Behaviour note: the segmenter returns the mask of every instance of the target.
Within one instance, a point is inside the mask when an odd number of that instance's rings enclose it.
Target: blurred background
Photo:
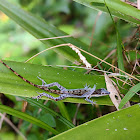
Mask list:
[[[79,4],[71,0],[17,0],[13,0],[9,2],[11,2],[29,12],[30,12],[36,16],[40,17],[44,19],[49,23],[52,24],[67,33],[71,35],[77,35],[79,40],[83,41],[85,43],[89,46],[89,49],[93,49],[95,53],[102,56],[102,58],[106,57],[108,54],[116,48],[116,34],[110,15],[92,9]],[[0,43],[1,41],[0,50],[0,56],[6,59],[18,61],[24,61],[26,60],[35,54],[45,49],[46,48],[43,43],[42,43],[36,39],[26,31],[13,21],[7,17],[4,13],[0,12]],[[137,42],[137,38],[132,38],[135,34],[137,29],[136,25],[131,24],[116,18],[121,36],[123,39],[123,41],[127,47],[126,50],[128,50],[126,55],[130,55],[129,56],[131,60],[135,60],[135,52],[129,50],[133,50]],[[61,56],[55,53],[55,52],[51,50],[42,54],[36,58],[33,62],[34,63],[42,64],[47,65],[60,65],[63,64],[68,65],[72,64]],[[134,40],[130,44],[130,39]],[[140,46],[135,47],[138,49]]]
[[[40,17],[47,21],[48,23],[52,24],[61,30],[71,35],[77,35],[79,40],[85,43],[89,46],[89,50],[93,49],[95,53],[103,58],[109,56],[108,62],[114,65],[117,64],[115,51],[116,45],[116,32],[110,16],[106,14],[79,4],[71,0],[13,0],[9,1],[16,5],[33,14],[38,17]],[[0,57],[3,59],[23,62],[30,58],[30,57],[43,50],[46,49],[45,45],[39,41],[0,11]],[[139,36],[138,27],[131,23],[115,18],[113,19],[117,22],[117,26],[120,32],[124,45],[126,51],[124,53],[125,63],[125,67],[127,72],[131,72],[136,59],[136,51],[140,51],[140,46],[138,43]],[[97,107],[93,109],[91,105],[83,105],[78,112],[76,124],[78,125],[90,120],[98,117],[110,112],[114,111],[114,108],[103,106]],[[70,62],[52,50],[49,50],[36,57],[32,63],[47,65],[72,65],[72,62]],[[32,139],[37,140],[40,136],[40,139],[44,138],[48,138],[49,133],[42,129],[34,125],[33,125],[31,130],[29,127],[30,123],[25,121],[24,120],[20,129],[24,134],[28,135],[28,139]],[[7,139],[10,135],[11,139],[15,139],[15,133],[13,129],[9,126],[5,125],[0,133],[2,139]],[[47,119],[46,121],[52,126],[57,126],[52,116],[49,114],[44,115],[43,110],[38,117],[39,117],[43,120]],[[73,117],[76,110],[76,105],[67,103],[67,107],[71,118]],[[22,106],[22,102],[16,102],[15,97],[7,96],[11,98],[15,105],[15,109],[21,110]],[[30,109],[26,111],[29,114],[36,116],[38,109],[30,106]],[[19,118],[8,116],[13,121],[15,125],[18,125]],[[49,100],[47,107],[52,103]],[[140,57],[138,54],[137,58],[139,59]],[[53,104],[51,108],[55,108]],[[86,113],[90,111],[90,114]]]

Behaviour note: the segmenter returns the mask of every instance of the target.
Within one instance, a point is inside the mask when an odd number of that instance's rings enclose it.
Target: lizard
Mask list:
[[[23,77],[15,71],[0,59],[0,63],[1,63],[14,73],[16,75],[26,82],[33,86],[48,92],[52,93],[59,94],[59,97],[54,97],[44,92],[42,93],[38,93],[39,95],[31,98],[37,99],[37,100],[43,96],[45,96],[55,101],[63,100],[64,99],[69,97],[76,98],[85,98],[86,101],[92,103],[90,104],[94,104],[96,103],[89,99],[92,97],[96,97],[105,96],[110,94],[111,93],[107,91],[107,90],[103,88],[99,89],[96,89],[96,85],[95,84],[93,88],[90,88],[90,87],[86,85],[84,88],[78,89],[67,89],[59,84],[58,82],[55,82],[48,84],[42,79],[39,76],[38,78],[42,81],[42,85],[38,85],[31,82]],[[59,90],[51,89],[49,88],[54,86],[57,86]]]

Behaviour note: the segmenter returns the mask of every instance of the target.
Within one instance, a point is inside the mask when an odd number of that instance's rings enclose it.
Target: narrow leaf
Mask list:
[[[68,89],[75,89],[84,88],[85,84],[90,85],[90,87],[93,87],[95,83],[98,90],[100,88],[105,88],[105,81],[104,76],[98,75],[86,75],[82,73],[69,70],[60,69],[60,68],[49,67],[32,64],[17,62],[3,61],[12,68],[19,74],[23,77],[35,84],[41,85],[43,83],[36,77],[38,76],[44,80],[48,83],[57,82],[63,86]],[[45,91],[40,89],[39,89],[31,85],[24,81],[2,64],[0,64],[0,92],[2,93],[19,96],[26,97],[33,97],[38,95],[37,91],[38,92],[41,93]],[[103,96],[105,97],[93,98],[95,102],[96,100],[98,104],[106,104],[112,105],[112,104],[108,96]],[[61,101],[64,101],[78,103],[89,103],[83,99],[73,98],[68,98],[64,100]],[[55,97],[59,95],[57,95],[52,93],[48,93]],[[41,98],[43,99],[47,99],[49,98],[43,97]]]
[[[137,84],[130,89],[122,100],[120,104],[119,105],[119,109],[120,109],[134,96],[139,90],[140,92],[140,83]]]
[[[105,0],[104,1],[106,6],[112,20],[113,21],[116,32],[117,46],[117,51],[118,65],[119,69],[123,70],[124,71],[125,71],[124,66],[123,59],[123,55],[122,51],[123,45],[120,34],[118,28],[115,23],[109,8],[108,7],[108,6],[105,1]],[[119,73],[123,75],[123,73],[121,72]]]
[[[48,113],[49,113],[54,117],[63,123],[70,128],[76,127],[73,125],[73,124],[62,116],[57,113],[44,105],[33,99],[29,98],[19,97],[25,100],[35,106],[39,108],[40,108]]]
[[[6,0],[0,0],[0,10],[3,12],[12,19],[18,24],[38,39],[55,37],[60,36],[62,36],[69,35],[64,32],[49,24],[42,19],[33,15],[30,13],[28,13],[20,8],[17,7],[10,3]],[[72,37],[68,38],[62,38],[44,41],[41,41],[47,45],[47,47],[50,47],[61,44],[70,43],[85,50],[88,50],[88,46],[77,39],[76,39]],[[72,49],[67,46],[63,46],[63,47],[56,48],[54,49],[55,51],[63,56],[73,62],[78,61],[79,61],[79,57],[78,56]],[[85,56],[88,60],[89,61],[94,63],[95,65],[97,61],[88,55],[85,54]],[[98,55],[100,56],[99,53]]]
[[[130,22],[137,24],[140,24],[140,10],[126,3],[121,1],[122,0],[106,0],[107,5],[109,8],[111,12],[111,14],[119,18],[127,21]],[[104,0],[73,0],[84,5],[91,8],[103,11],[104,12],[108,12],[108,11],[104,3]]]
[[[57,131],[51,127],[47,124],[31,116],[27,114],[16,110],[11,108],[4,105],[0,105],[0,111],[6,112],[6,113],[19,118],[25,120],[38,126],[47,130],[48,131],[49,131],[56,135],[57,133],[58,135],[58,131]]]
[[[62,102],[57,102],[58,108],[59,106],[60,111],[63,116],[64,117],[68,120],[71,121],[70,117],[66,108],[65,104]]]

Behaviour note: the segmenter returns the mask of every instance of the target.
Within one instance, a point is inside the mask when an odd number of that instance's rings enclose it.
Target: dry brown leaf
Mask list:
[[[119,106],[120,101],[121,103],[121,98],[118,92],[115,87],[112,83],[110,78],[108,77],[106,73],[104,74],[106,83],[107,89],[110,93],[110,95],[109,95],[113,103],[117,110],[119,110],[118,108]]]
[[[117,110],[120,110],[118,108],[121,101],[121,98],[119,94],[119,89],[117,88],[116,90],[115,85],[117,87],[116,83],[110,79],[106,73],[104,74],[105,76],[105,78],[107,89],[110,93],[110,95],[109,95],[113,103]],[[130,105],[130,104],[128,101],[125,106],[123,108],[129,107]]]

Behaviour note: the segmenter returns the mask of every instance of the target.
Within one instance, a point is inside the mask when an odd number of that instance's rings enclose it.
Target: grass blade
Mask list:
[[[111,12],[111,14],[119,18],[128,21],[126,22],[131,22],[137,24],[139,24],[140,26],[140,10],[126,3],[121,1],[122,0],[106,0],[107,5],[109,8]],[[91,0],[73,0],[84,5],[91,8],[103,11],[104,12],[108,12],[108,11],[105,5],[104,0],[93,0],[95,1]]]
[[[67,111],[65,104],[62,102],[57,102],[58,108],[59,106],[60,111],[63,116],[64,117],[68,120],[71,121],[70,117]]]
[[[50,109],[44,105],[33,99],[29,98],[19,97],[25,100],[33,105],[38,107],[39,108],[40,108],[45,111],[50,113],[52,116],[56,118],[70,128],[74,128],[75,126],[70,122],[62,116],[57,113],[54,111]]]
[[[104,0],[104,2],[106,6],[112,20],[114,24],[114,26],[116,30],[116,33],[117,37],[116,35],[117,41],[117,51],[118,65],[119,69],[124,70],[122,71],[126,71],[124,69],[123,57],[122,48],[123,46],[120,34],[118,29],[114,21],[111,13],[109,8],[108,7],[107,3],[106,5],[106,0]],[[121,72],[119,73],[123,75],[123,73]]]
[[[47,124],[31,116],[27,114],[16,110],[11,108],[4,105],[0,105],[0,111],[5,112],[6,112],[6,113],[19,118],[29,122],[38,126],[47,130],[48,131],[52,132],[53,134],[57,135],[59,132],[54,129]]]
[[[122,109],[123,106],[136,94],[136,92],[140,91],[140,83],[137,84],[130,89],[122,100],[120,104],[119,105],[119,109]]]
[[[37,17],[36,17],[30,13],[28,13],[25,11],[17,7],[10,3],[6,0],[0,0],[0,10],[3,12],[13,20],[27,31],[38,39],[45,38],[49,38],[53,37],[69,35],[64,32],[49,24],[42,19]],[[42,41],[47,47],[51,47],[60,44],[70,43],[74,45],[84,49],[84,50],[88,50],[88,46],[82,42],[77,39],[71,37],[69,38],[62,38],[51,40]],[[78,56],[72,49],[67,46],[62,46],[64,47],[55,48],[54,50],[58,53],[65,57],[72,62],[79,61],[79,57]],[[94,62],[95,65],[97,61],[97,60],[94,59],[85,54],[85,57],[89,60],[87,61]]]

